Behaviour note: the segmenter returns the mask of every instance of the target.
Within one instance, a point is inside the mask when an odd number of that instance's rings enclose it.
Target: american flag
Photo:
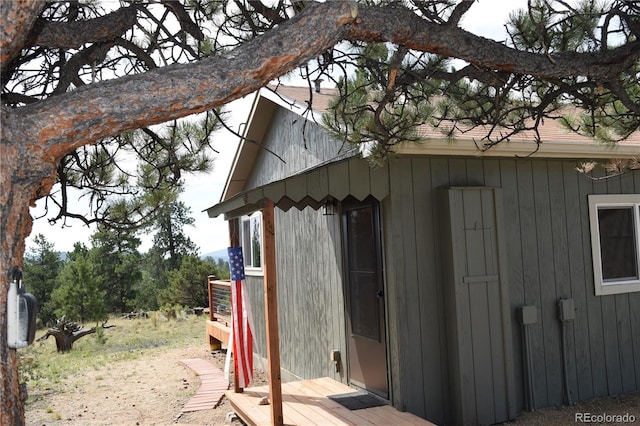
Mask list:
[[[231,280],[232,314],[232,326],[233,340],[232,349],[235,369],[239,388],[246,388],[253,378],[253,343],[248,296],[244,288],[245,284],[245,274],[242,247],[229,247],[228,250]]]

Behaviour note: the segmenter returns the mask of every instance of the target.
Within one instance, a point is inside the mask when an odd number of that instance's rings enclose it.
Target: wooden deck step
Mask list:
[[[229,387],[229,382],[222,371],[209,362],[199,358],[185,359],[180,361],[192,370],[197,374],[201,381],[200,387],[196,393],[184,406],[181,411],[187,412],[211,409],[215,408]]]

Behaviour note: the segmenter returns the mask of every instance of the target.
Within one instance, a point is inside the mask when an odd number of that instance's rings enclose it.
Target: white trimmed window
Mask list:
[[[596,295],[605,295],[640,291],[640,194],[619,194],[614,195],[589,195],[589,210],[591,233],[595,289]]]
[[[240,220],[240,231],[241,243],[243,250],[243,254],[245,265],[245,272],[249,275],[262,273],[262,246],[263,242],[262,233],[262,216],[260,212],[256,212],[248,216],[243,216]]]

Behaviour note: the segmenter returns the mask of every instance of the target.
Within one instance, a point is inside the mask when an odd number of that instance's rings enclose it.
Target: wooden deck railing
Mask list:
[[[231,285],[229,281],[218,280],[215,276],[208,276],[208,283],[209,311],[209,319],[206,326],[207,336],[210,346],[212,350],[220,349],[223,343],[226,345],[228,341],[231,323]]]

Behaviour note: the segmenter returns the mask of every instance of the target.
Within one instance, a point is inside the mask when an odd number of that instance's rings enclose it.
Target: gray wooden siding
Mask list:
[[[301,211],[293,209],[288,212],[276,211],[277,286],[278,298],[279,330],[282,368],[292,374],[292,378],[313,378],[327,376],[345,382],[344,367],[337,374],[330,359],[330,350],[341,351],[342,358],[346,359],[346,344],[344,314],[344,301],[341,272],[340,224],[338,216],[323,216],[321,212],[308,208]],[[265,357],[264,300],[262,277],[247,277],[255,321],[257,346],[255,351]],[[285,380],[290,375],[284,375]]]
[[[640,293],[596,297],[594,293],[587,195],[603,193],[640,193],[640,172],[598,182],[577,174],[575,161],[558,160],[422,157],[399,157],[388,162],[386,184],[390,194],[382,203],[391,398],[395,406],[440,424],[453,421],[449,371],[450,367],[445,301],[440,206],[436,195],[439,189],[454,186],[502,187],[507,273],[509,284],[510,309],[516,409],[524,410],[522,331],[517,319],[517,307],[534,304],[538,311],[538,322],[530,326],[533,357],[534,393],[536,408],[563,404],[563,371],[560,332],[556,309],[558,298],[573,297],[577,309],[575,321],[568,324],[568,380],[573,400],[583,400],[640,389]],[[309,208],[301,212],[294,208],[285,213],[276,209],[276,232],[280,331],[283,368],[303,378],[329,376],[345,382],[345,376],[334,373],[328,351],[339,349],[345,358],[344,304],[339,216],[325,216]],[[280,179],[337,156],[341,147],[311,123],[304,129],[302,118],[279,109],[265,138],[265,145],[286,160],[285,164],[264,150],[259,155],[247,189]],[[262,278],[250,277],[250,286],[258,340],[264,352]]]
[[[346,381],[343,368],[337,374],[330,359],[330,350],[339,350],[346,360],[346,348],[340,231],[340,215],[323,216],[321,212],[308,207],[301,211],[294,208],[286,212],[275,209],[276,233],[278,304],[281,365],[288,373],[282,378],[312,378],[328,376],[340,381]],[[257,157],[253,172],[245,189],[250,189],[278,180],[334,158],[342,152],[341,147],[324,132],[318,131],[318,126],[303,119],[297,115],[279,108],[263,140],[264,146],[281,157],[284,162],[266,150],[262,150]],[[256,330],[256,334],[260,347],[255,350],[265,356],[264,306],[262,277],[249,277]]]
[[[441,242],[437,236],[439,207],[435,196],[437,188],[456,186],[501,186],[503,195],[512,326],[513,351],[518,409],[523,410],[522,330],[516,319],[516,309],[524,304],[538,307],[538,323],[531,327],[532,337],[535,403],[537,407],[563,404],[562,358],[559,322],[557,318],[557,300],[563,297],[573,298],[576,305],[576,320],[568,325],[569,386],[574,401],[640,389],[640,293],[596,297],[594,293],[587,196],[594,193],[640,193],[640,173],[635,173],[604,181],[593,181],[575,172],[575,161],[510,159],[454,159],[419,157],[404,157],[389,161],[390,195],[383,207],[388,300],[398,304],[388,308],[392,383],[395,404],[438,423],[451,421],[449,402],[442,398],[449,393],[445,326]]]
[[[318,125],[312,123],[289,111],[280,108],[276,111],[271,125],[264,138],[264,144],[269,150],[261,150],[256,159],[254,170],[247,183],[245,190],[254,188],[286,177],[335,158],[346,150],[341,144],[330,138],[326,132],[318,130]],[[281,160],[271,153],[277,154]]]

